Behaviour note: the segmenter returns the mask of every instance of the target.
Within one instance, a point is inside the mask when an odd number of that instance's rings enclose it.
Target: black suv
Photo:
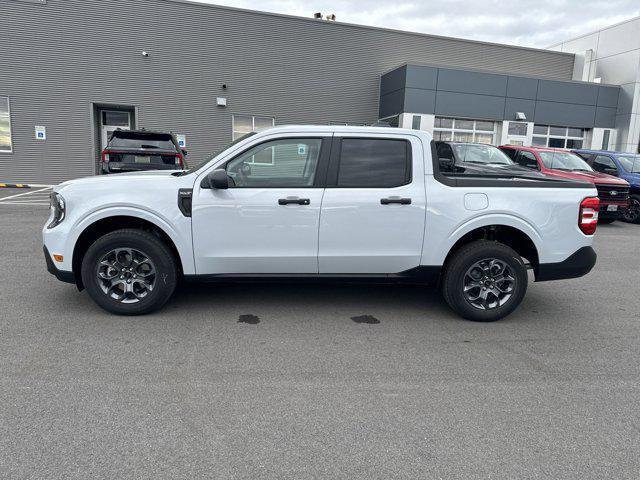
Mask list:
[[[186,168],[185,160],[186,150],[180,148],[176,138],[173,134],[169,133],[140,130],[136,131],[126,130],[115,130],[112,134],[106,147],[102,152],[101,172],[104,174],[148,170],[180,170]]]
[[[441,174],[493,175],[502,176],[506,175],[529,176],[540,176],[541,174],[534,172],[515,163],[501,150],[493,145],[475,143],[444,141],[436,141],[435,143]]]

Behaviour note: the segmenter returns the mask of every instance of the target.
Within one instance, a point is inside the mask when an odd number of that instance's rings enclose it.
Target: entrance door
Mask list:
[[[249,148],[227,162],[225,168],[233,184],[227,189],[211,189],[199,182],[194,189],[192,212],[193,244],[197,274],[318,274],[318,231],[323,191],[322,165],[327,163],[330,138],[306,136],[280,137],[265,141]]]
[[[103,150],[107,145],[112,132],[118,129],[125,130],[130,130],[132,127],[132,114],[130,111],[114,110],[100,110],[100,133],[101,139],[100,150]]]

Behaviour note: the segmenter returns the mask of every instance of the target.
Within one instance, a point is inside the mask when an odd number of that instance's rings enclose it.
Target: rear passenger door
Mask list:
[[[418,137],[386,135],[336,135],[333,141],[326,187],[321,208],[319,236],[319,273],[324,274],[371,274],[398,273],[419,266],[422,250],[425,222],[425,197],[423,147]]]

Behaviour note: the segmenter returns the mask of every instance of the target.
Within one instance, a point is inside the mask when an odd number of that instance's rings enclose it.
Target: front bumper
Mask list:
[[[48,272],[52,274],[59,280],[68,283],[76,284],[74,273],[66,271],[60,270],[56,267],[46,246],[43,246],[43,249]]]
[[[601,201],[598,215],[600,219],[616,219],[620,218],[625,211],[629,206],[629,202],[605,202]],[[608,208],[610,205],[614,205],[618,208],[613,211],[609,211]]]
[[[535,269],[535,279],[537,282],[554,280],[575,278],[583,276],[590,272],[596,263],[597,255],[591,246],[585,246],[578,250],[562,262],[541,264]]]

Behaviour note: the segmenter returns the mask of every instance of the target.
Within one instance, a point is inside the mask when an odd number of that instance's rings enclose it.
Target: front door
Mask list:
[[[423,147],[419,139],[412,136],[410,142],[404,138],[386,134],[375,137],[360,138],[356,135],[335,137],[331,154],[331,160],[322,207],[319,240],[319,273],[324,274],[383,274],[404,272],[420,265],[425,227],[426,200],[424,176]]]
[[[319,173],[328,160],[329,139],[305,136],[296,138],[282,137],[267,140],[246,150],[227,162],[224,167],[235,184],[227,189],[211,189],[199,184],[194,187],[192,214],[193,240],[197,274],[317,274],[318,231],[324,180]]]
[[[102,151],[107,145],[112,132],[118,129],[125,130],[130,130],[132,127],[132,112],[120,110],[100,110],[100,133],[101,141],[100,150]]]

